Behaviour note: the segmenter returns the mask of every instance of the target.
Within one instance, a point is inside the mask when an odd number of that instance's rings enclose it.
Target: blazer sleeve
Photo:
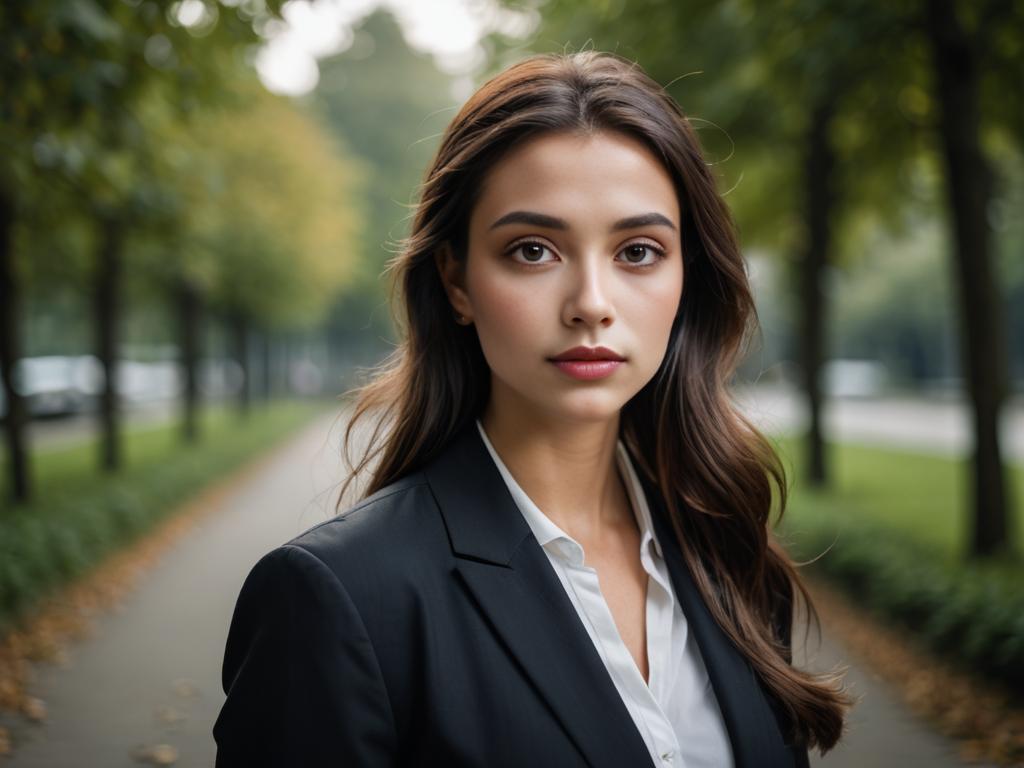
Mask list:
[[[217,745],[216,768],[263,766],[392,766],[398,746],[390,705],[376,656],[360,614],[340,580],[319,558],[301,547],[286,544],[268,553],[253,567],[242,586],[232,618],[224,654],[222,683],[227,697],[212,730]]]

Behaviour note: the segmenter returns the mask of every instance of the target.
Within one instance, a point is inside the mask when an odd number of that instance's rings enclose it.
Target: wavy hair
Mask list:
[[[660,491],[690,572],[715,620],[747,659],[788,720],[788,739],[825,753],[839,741],[850,702],[839,673],[816,676],[791,666],[789,621],[797,592],[817,622],[817,614],[794,564],[770,531],[773,490],[778,495],[780,521],[787,499],[786,471],[772,444],[733,406],[727,386],[759,321],[731,216],[706,162],[694,130],[673,98],[636,64],[609,52],[587,51],[569,54],[539,54],[518,62],[489,80],[468,100],[448,126],[422,183],[410,233],[385,271],[392,279],[392,304],[402,341],[364,384],[350,391],[356,402],[343,440],[346,457],[355,424],[373,414],[373,433],[358,440],[365,449],[339,494],[338,509],[352,480],[370,471],[365,497],[425,465],[482,412],[490,394],[490,374],[474,326],[456,324],[434,258],[439,249],[450,248],[460,262],[467,258],[468,222],[486,172],[515,145],[546,132],[618,132],[642,141],[670,172],[680,201],[685,282],[666,353],[656,376],[621,409],[620,434],[642,472]]]

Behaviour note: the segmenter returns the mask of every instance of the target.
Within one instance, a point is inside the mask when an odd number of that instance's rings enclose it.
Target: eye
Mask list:
[[[514,243],[507,252],[508,255],[522,254],[524,258],[516,262],[522,264],[542,264],[551,262],[542,260],[544,250],[551,252],[549,247],[538,241],[530,240]]]
[[[626,245],[618,254],[625,254],[624,262],[632,266],[644,268],[653,267],[665,257],[666,252],[663,248],[648,241],[640,241]],[[551,253],[551,249],[542,242],[535,240],[525,240],[514,243],[506,253],[511,256],[521,254],[523,259],[513,259],[519,264],[542,264],[551,263],[554,259],[543,260],[544,251]]]
[[[659,246],[649,242],[634,242],[624,247],[619,253],[626,255],[625,262],[633,266],[648,267],[654,266],[665,257],[665,250]],[[653,256],[652,260],[645,263],[643,260],[648,256]]]

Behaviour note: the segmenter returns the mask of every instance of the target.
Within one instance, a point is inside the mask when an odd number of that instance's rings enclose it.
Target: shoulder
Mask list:
[[[323,542],[338,537],[364,536],[371,535],[371,531],[389,529],[401,520],[413,521],[422,516],[416,513],[426,504],[432,503],[429,486],[423,473],[415,472],[391,483],[327,520],[312,526],[285,544],[312,548]]]
[[[293,552],[299,550],[318,561],[324,574],[328,572],[343,585],[357,602],[376,596],[417,574],[446,561],[451,552],[446,531],[428,482],[421,473],[413,473],[388,485],[336,516],[314,526],[280,546],[265,557],[287,559],[284,553],[292,551],[291,559],[306,559]]]

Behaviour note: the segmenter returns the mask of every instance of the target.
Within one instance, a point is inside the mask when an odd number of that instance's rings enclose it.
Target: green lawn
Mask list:
[[[183,449],[178,418],[169,423],[158,425],[125,426],[122,435],[123,467],[113,476],[98,471],[99,455],[98,438],[94,436],[72,445],[44,448],[33,453],[31,465],[35,495],[34,506],[44,507],[56,498],[93,494],[114,478],[118,483],[142,479],[156,467],[179,455]],[[209,462],[216,463],[227,453],[244,453],[244,446],[259,446],[326,409],[340,409],[340,404],[332,401],[280,400],[267,407],[254,402],[249,421],[241,421],[232,404],[208,406],[200,410],[200,442],[192,450],[199,450]]]
[[[967,460],[912,452],[905,449],[885,448],[845,443],[827,443],[833,487],[823,492],[809,489],[802,480],[804,444],[800,437],[785,437],[776,441],[791,476],[791,495],[782,526],[798,533],[801,521],[831,519],[839,529],[862,521],[892,529],[903,537],[910,537],[947,558],[956,559],[964,554],[969,536],[969,465]],[[1008,465],[1007,477],[1011,503],[1016,503],[1011,524],[1017,553],[1024,553],[1024,466]]]
[[[780,539],[798,563],[834,583],[863,608],[912,632],[935,651],[968,671],[986,676],[1011,691],[1024,691],[1024,516],[1019,505],[1013,511],[1013,552],[1007,557],[976,560],[966,557],[969,536],[968,461],[891,448],[832,443],[828,447],[832,483],[828,491],[812,491],[803,484],[801,472],[803,443],[799,438],[783,438],[776,443],[790,472],[791,497],[779,531]],[[1011,465],[1007,470],[1010,500],[1024,500],[1024,467]]]
[[[114,474],[98,472],[98,450],[95,437],[74,445],[33,454],[32,461],[35,494],[30,505],[0,505],[0,630],[52,589],[72,580],[113,552],[125,546],[193,496],[269,448],[321,413],[341,413],[342,403],[332,400],[308,401],[293,400],[254,405],[247,420],[242,421],[230,406],[203,409],[201,441],[191,446],[181,442],[178,422],[123,431],[124,466]]]

